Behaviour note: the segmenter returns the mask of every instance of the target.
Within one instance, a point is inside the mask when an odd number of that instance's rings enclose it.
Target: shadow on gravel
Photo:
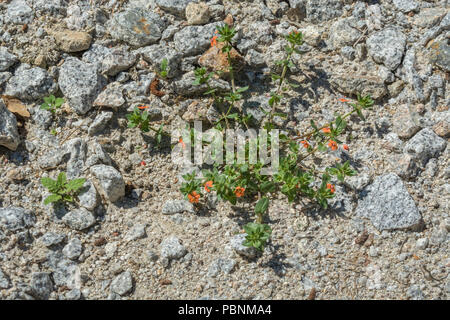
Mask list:
[[[280,277],[284,277],[285,273],[286,268],[291,268],[294,266],[286,261],[287,257],[284,253],[280,252],[278,250],[284,246],[278,245],[274,245],[270,247],[273,251],[272,250],[272,254],[269,260],[260,264],[261,267],[267,267],[272,269],[276,275]]]

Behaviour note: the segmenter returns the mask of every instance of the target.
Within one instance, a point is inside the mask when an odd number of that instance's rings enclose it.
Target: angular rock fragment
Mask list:
[[[63,216],[62,221],[71,228],[75,230],[81,231],[90,227],[96,223],[95,218],[92,213],[87,210],[84,208],[80,208],[72,211],[71,211]]]
[[[101,190],[100,191],[109,201],[114,202],[118,201],[125,196],[125,184],[121,174],[116,169],[111,166],[101,164],[91,167],[90,171],[99,181]]]
[[[70,107],[79,114],[85,114],[90,110],[95,99],[107,82],[102,76],[98,74],[96,69],[93,64],[86,63],[72,57],[65,60],[59,71],[60,74],[58,82],[61,90],[68,101]]]
[[[7,109],[5,104],[4,104],[2,99],[0,99],[0,146],[3,146],[11,150],[15,151],[20,143],[20,138],[17,127],[17,121],[15,116]]]
[[[389,173],[382,176],[377,177],[372,184],[365,188],[360,194],[360,199],[356,211],[356,216],[361,217],[369,218],[374,226],[380,231],[386,230],[407,229],[415,229],[421,226],[422,222],[421,216],[414,202],[400,178],[395,174]]]

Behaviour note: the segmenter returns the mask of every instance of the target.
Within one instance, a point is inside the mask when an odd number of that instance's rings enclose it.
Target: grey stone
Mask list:
[[[33,226],[36,222],[36,219],[32,212],[26,209],[18,207],[8,207],[4,208],[0,208],[0,226],[12,231],[17,231],[26,229]]]
[[[9,279],[4,272],[0,269],[0,289],[7,289],[11,287]]]
[[[106,80],[102,76],[98,74],[95,65],[83,62],[75,58],[70,57],[66,59],[62,66],[60,67],[58,84],[65,97],[66,97],[70,107],[79,114],[85,114],[92,108],[92,104],[99,93],[106,84]]]
[[[125,196],[125,184],[121,174],[116,169],[111,166],[100,164],[101,165],[96,165],[90,168],[91,173],[99,180],[101,191],[107,199],[112,202],[116,202]]]
[[[343,1],[339,0],[306,0],[306,19],[314,23],[318,23],[325,22],[337,17],[341,16],[342,13]]]
[[[53,283],[50,277],[50,273],[44,272],[36,272],[32,274],[32,278],[30,286],[32,291],[33,296],[34,296],[39,299],[45,300],[49,299],[50,295],[53,290]]]
[[[11,150],[15,151],[20,143],[20,138],[17,127],[17,121],[15,116],[7,109],[5,104],[4,104],[2,99],[0,99],[0,146],[3,146]]]
[[[249,247],[242,245],[245,240],[247,235],[245,234],[238,234],[234,236],[233,236],[230,241],[230,245],[233,250],[240,255],[244,256],[248,258],[253,258],[257,256],[258,252],[254,247]]]
[[[330,40],[334,47],[335,48],[341,48],[345,46],[352,46],[361,36],[361,32],[357,28],[357,20],[353,17],[349,17],[347,18],[341,19],[332,24],[330,31]]]
[[[409,287],[407,291],[407,295],[413,300],[424,300],[423,292],[422,292],[417,284],[414,284]]]
[[[202,26],[188,26],[177,32],[174,36],[174,42],[175,48],[179,49],[183,54],[184,56],[188,56],[200,54],[210,47],[210,41],[219,23],[212,23]]]
[[[70,140],[63,145],[63,150],[61,153],[63,154],[63,158],[67,158],[69,156],[67,163],[67,169],[66,171],[68,179],[72,179],[80,177],[82,175],[87,155],[87,145],[84,139],[79,138],[75,138]]]
[[[251,50],[248,50],[246,55],[245,58],[246,62],[251,66],[255,67],[259,67],[265,64],[264,54],[261,53],[253,49],[249,49]]]
[[[12,73],[8,72],[0,72],[0,89],[2,88],[4,84],[6,84],[8,80],[12,77]]]
[[[66,237],[66,235],[64,234],[60,234],[52,232],[47,232],[41,237],[39,239],[42,244],[47,247],[52,247],[57,245],[60,244],[65,241]]]
[[[155,0],[156,5],[158,6],[165,11],[172,14],[179,16],[183,18],[185,17],[185,11],[189,3],[193,2],[193,0]]]
[[[44,129],[49,129],[51,125],[53,122],[53,116],[51,112],[47,110],[44,110],[40,108],[40,104],[34,108],[34,111],[32,117],[33,121],[38,125]]]
[[[399,10],[404,13],[407,13],[413,11],[417,11],[419,8],[419,4],[417,1],[413,0],[393,0],[393,3],[395,7]]]
[[[88,134],[91,136],[102,132],[106,127],[111,120],[113,116],[113,112],[109,111],[102,111],[101,113],[97,115],[90,127],[88,129]]]
[[[349,69],[345,67],[338,67],[332,75],[329,83],[339,91],[347,95],[355,95],[359,94],[364,95],[370,95],[374,99],[382,99],[387,93],[387,89],[383,79],[381,79],[378,75],[371,73],[367,73],[367,69],[363,68],[351,73],[345,72]]]
[[[80,289],[75,288],[69,291],[65,294],[65,298],[68,300],[80,300],[81,298],[81,293]]]
[[[144,224],[135,224],[127,233],[125,236],[125,240],[128,241],[132,241],[143,238],[146,236],[146,232],[145,231],[146,225]]]
[[[450,47],[446,38],[442,40],[438,40],[434,42],[433,43],[430,47],[430,62],[437,65],[438,67],[442,68],[445,72],[450,72]]]
[[[215,260],[214,260],[208,269],[208,271],[207,275],[210,277],[215,277],[221,272],[225,273],[226,274],[230,274],[233,270],[237,264],[235,260],[226,258],[219,258]]]
[[[66,13],[67,4],[66,0],[34,0],[33,3],[33,8],[37,13],[42,15],[45,14],[58,15],[65,15]]]
[[[65,215],[63,216],[62,221],[72,229],[80,231],[88,228],[95,224],[95,218],[92,213],[87,210],[84,208],[80,208],[71,211]]]
[[[139,47],[155,43],[161,38],[162,30],[164,30],[165,26],[159,15],[153,12],[140,8],[130,8],[115,14],[110,21],[109,28],[109,32],[114,39],[124,41],[132,46]]]
[[[64,154],[60,151],[62,150],[51,150],[47,153],[42,154],[42,156],[38,158],[38,164],[40,168],[46,170],[56,168],[63,160]]]
[[[384,17],[381,11],[381,8],[379,4],[373,4],[375,5],[370,5],[368,6],[365,14],[366,18],[366,22],[369,32],[376,30],[381,30],[384,24],[383,25],[384,19]]]
[[[5,21],[15,24],[28,24],[33,21],[34,17],[33,9],[28,6],[25,0],[13,0],[8,4],[5,17]]]
[[[189,72],[184,74],[180,80],[174,82],[174,89],[176,93],[183,96],[187,96],[200,95],[208,91],[208,87],[206,84],[198,85],[194,85],[193,83],[195,80],[195,76],[193,72]],[[211,89],[217,89],[218,92],[225,92],[231,89],[231,88],[228,82],[221,79],[210,79],[209,84]]]
[[[429,242],[428,238],[421,238],[416,241],[416,248],[420,250],[425,250],[427,247]]]
[[[366,43],[369,55],[372,57],[375,62],[385,65],[389,70],[395,70],[400,64],[402,60],[406,44],[406,37],[399,29],[392,27],[388,27],[371,35],[367,39]]]
[[[133,280],[131,272],[127,271],[125,271],[112,280],[110,287],[112,292],[113,292],[122,296],[125,295],[131,291],[133,287]]]
[[[77,260],[80,255],[81,255],[83,248],[81,242],[78,238],[72,238],[68,243],[63,249],[62,251],[64,255],[68,258],[72,260]]]
[[[356,52],[354,48],[350,46],[346,46],[341,48],[341,55],[345,58],[349,60],[354,60],[356,56]]]
[[[356,216],[369,218],[374,226],[380,231],[384,230],[407,229],[413,229],[419,227],[422,222],[421,216],[413,200],[404,185],[402,181],[396,174],[389,173],[382,176],[377,177],[374,182],[363,190],[360,194],[360,199],[356,211]]]
[[[414,18],[413,22],[415,25],[420,27],[429,29],[441,22],[446,13],[445,10],[435,7],[437,8],[424,8],[420,10],[419,14],[415,15]]]
[[[121,84],[117,82],[109,83],[108,86],[99,94],[94,102],[93,106],[101,106],[108,107],[116,109],[125,104],[125,100],[123,96],[123,91],[124,89]]]
[[[377,257],[378,255],[378,249],[374,246],[370,246],[369,251],[369,253],[368,253],[370,257]]]
[[[35,100],[49,95],[55,93],[57,89],[57,85],[47,71],[38,67],[33,68],[19,68],[16,72],[8,81],[5,90],[5,95],[9,95],[24,100]]]
[[[98,141],[94,140],[95,141],[91,141],[88,145],[88,157],[86,160],[85,164],[86,168],[90,168],[92,166],[96,164],[103,164],[110,165],[112,164],[112,160],[110,156],[106,153],[101,145]]]
[[[168,77],[171,78],[176,76],[179,72],[179,66],[181,62],[182,54],[176,50],[168,46],[160,44],[149,46],[141,49],[140,52],[145,60],[150,63],[151,67],[159,72],[161,64],[164,59],[167,59],[168,65]]]
[[[430,128],[424,128],[415,135],[405,144],[404,148],[404,152],[409,154],[415,159],[421,162],[422,165],[425,165],[427,161],[431,158],[436,157],[446,148],[447,142],[434,133]]]
[[[49,269],[53,271],[52,275],[54,282],[56,286],[67,286],[69,289],[80,288],[81,284],[81,273],[79,268],[75,262],[71,260],[66,258],[61,251],[54,251],[48,254],[46,264]]]
[[[162,214],[167,215],[171,215],[171,214],[187,212],[194,213],[194,209],[193,205],[189,202],[185,200],[169,200],[164,203],[164,204],[162,208]]]
[[[420,130],[420,126],[415,119],[415,116],[411,113],[411,109],[407,104],[396,107],[396,111],[393,117],[394,121],[393,122],[393,128],[398,137],[403,139],[407,139],[411,137],[415,134]]]
[[[107,47],[97,44],[93,43],[89,49],[89,50],[85,51],[82,56],[82,61],[87,62],[85,63],[93,64],[97,65],[98,69],[101,70],[101,66],[103,61],[107,55],[112,54],[110,53],[114,50]]]
[[[161,242],[160,249],[160,254],[162,258],[165,258],[169,260],[176,260],[181,258],[187,254],[187,251],[185,247],[181,244],[179,239],[178,238],[174,236],[169,236],[171,237],[166,238]]]
[[[18,58],[14,55],[8,52],[8,51],[6,47],[0,47],[0,71],[5,71],[7,70],[18,61]]]
[[[99,199],[97,191],[95,188],[94,184],[90,181],[88,180],[80,190],[78,197],[79,203],[80,205],[88,210],[92,211],[97,207]]]
[[[387,68],[381,65],[380,65],[378,69],[378,76],[386,83],[393,83],[395,80],[395,75]]]
[[[390,159],[390,163],[391,163],[395,173],[396,173],[401,177],[407,179],[413,178],[417,176],[420,172],[420,168],[415,160],[411,155],[407,154],[400,154],[396,155],[392,155]]]
[[[132,66],[133,66],[136,60],[136,55],[133,53],[128,51],[128,48],[124,47],[120,47],[122,48],[117,48],[113,49],[108,53],[104,57],[101,62],[101,72],[109,76],[116,76],[119,72],[127,70]]]
[[[364,172],[362,172],[354,176],[346,177],[345,182],[345,184],[349,187],[354,190],[360,191],[361,190],[369,184],[371,180],[370,175]]]

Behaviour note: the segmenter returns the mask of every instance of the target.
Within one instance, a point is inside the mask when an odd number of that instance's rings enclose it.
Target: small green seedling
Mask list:
[[[134,111],[131,113],[126,115],[126,116],[128,120],[128,128],[133,128],[138,127],[143,132],[149,132],[149,121],[148,116],[149,116],[147,111],[142,111],[137,107],[135,107]]]
[[[51,203],[55,203],[60,201],[67,202],[73,202],[75,197],[83,186],[86,181],[85,178],[76,179],[68,181],[65,172],[60,172],[56,180],[46,177],[41,178],[41,184],[49,190],[52,194],[44,200],[44,204],[47,205]]]
[[[170,69],[168,66],[168,60],[165,58],[164,58],[161,63],[160,68],[160,72],[158,72],[158,75],[162,78],[167,78],[168,74],[168,73]]]
[[[267,242],[270,237],[272,231],[269,225],[265,224],[254,223],[252,222],[244,226],[244,229],[247,235],[243,245],[249,247],[253,247],[262,252]]]
[[[53,95],[51,95],[47,97],[44,97],[44,102],[41,106],[40,108],[44,110],[47,110],[53,113],[53,114],[56,113],[56,110],[59,109],[64,102],[64,98],[57,98]]]

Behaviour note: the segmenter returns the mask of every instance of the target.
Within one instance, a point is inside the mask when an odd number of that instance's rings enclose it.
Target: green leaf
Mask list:
[[[277,116],[278,116],[282,118],[283,119],[287,119],[288,116],[286,115],[288,114],[277,112],[272,115]]]
[[[51,106],[46,103],[43,103],[40,108],[40,109],[47,110],[51,109]]]
[[[271,181],[266,181],[261,184],[260,189],[262,193],[266,193],[275,191],[276,185]]]
[[[245,87],[240,88],[236,90],[236,92],[241,93],[247,91],[249,88],[249,86],[245,86]]]
[[[69,191],[76,191],[81,188],[82,188],[86,181],[86,179],[84,178],[79,178],[81,179],[76,179],[72,180],[67,183],[66,188]]]
[[[49,196],[44,200],[44,204],[47,205],[51,203],[57,202],[61,200],[62,198],[62,196],[57,194],[53,194]]]
[[[54,180],[50,178],[46,177],[42,177],[41,180],[41,184],[45,187],[51,191],[51,189],[53,189],[57,188],[57,182]]]
[[[67,180],[65,172],[62,172],[58,175],[57,180],[57,184],[59,187],[63,187]]]
[[[54,107],[60,107],[64,102],[64,98],[57,98],[55,101],[54,105],[56,106]]]
[[[263,197],[256,203],[255,208],[255,213],[258,215],[263,214],[268,208],[269,203],[269,199],[265,197]]]

